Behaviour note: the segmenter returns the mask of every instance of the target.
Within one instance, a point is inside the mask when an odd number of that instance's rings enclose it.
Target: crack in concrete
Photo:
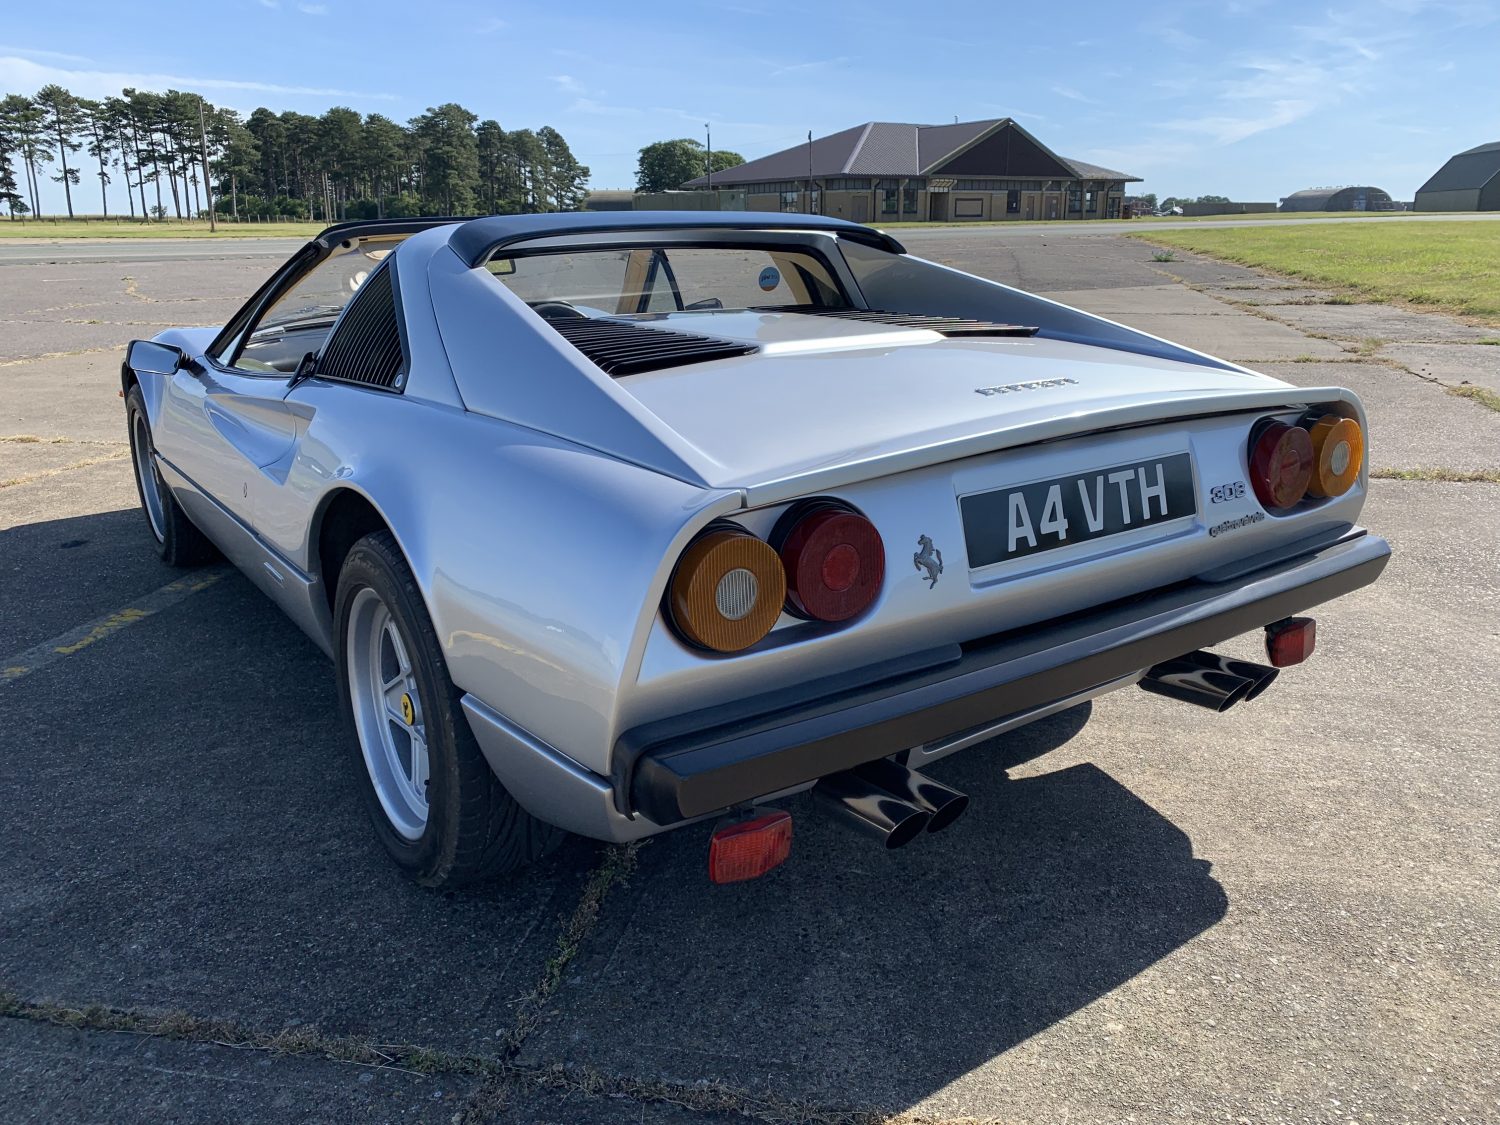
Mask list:
[[[63,436],[43,436],[27,434],[18,434],[14,435],[0,435],[0,444],[69,444],[120,447],[127,446],[127,442],[114,440],[74,438]]]
[[[68,351],[51,352],[5,360],[0,360],[0,368],[19,366],[44,360],[104,353],[122,353],[123,345],[108,346],[79,349]]]
[[[493,1120],[489,1113],[503,1113],[509,1102],[508,1094],[520,1088],[567,1095],[628,1100],[643,1105],[668,1105],[694,1112],[732,1114],[771,1125],[953,1125],[975,1119],[936,1118],[912,1113],[888,1114],[872,1108],[842,1108],[709,1082],[691,1084],[608,1074],[588,1067],[570,1067],[562,1064],[520,1065],[505,1057],[442,1050],[411,1044],[390,1044],[353,1036],[329,1036],[306,1024],[269,1033],[231,1020],[200,1017],[179,1011],[152,1014],[98,1005],[77,1008],[45,1001],[29,1001],[8,990],[0,990],[0,1017],[79,1030],[168,1039],[278,1055],[293,1055],[416,1074],[479,1077],[492,1095],[483,1105],[472,1105],[455,1118],[461,1122]]]
[[[125,295],[136,299],[146,303],[156,303],[155,299],[139,292],[137,279],[130,275],[126,275],[120,279],[125,283]]]
[[[23,485],[50,478],[71,471],[103,463],[120,460],[129,456],[129,448],[120,448],[101,456],[82,459],[66,465],[6,479],[0,479],[0,489]]]
[[[1414,370],[1394,358],[1379,354],[1385,347],[1408,342],[1374,337],[1354,338],[1307,330],[1267,310],[1272,306],[1253,304],[1228,297],[1205,286],[1193,283],[1161,270],[1156,270],[1187,288],[1246,313],[1290,328],[1308,338],[1338,342],[1350,356],[1324,359],[1308,356],[1297,357],[1289,362],[1298,363],[1356,363],[1379,364],[1408,374],[1440,388],[1447,394],[1472,401],[1484,408],[1500,412],[1500,394],[1472,383],[1453,385]],[[1500,342],[1485,340],[1458,341],[1478,347]],[[1326,301],[1317,303],[1387,303],[1379,302]],[[1244,365],[1279,361],[1239,361]],[[1399,479],[1429,479],[1424,477]],[[1451,479],[1447,477],[1430,479]]]

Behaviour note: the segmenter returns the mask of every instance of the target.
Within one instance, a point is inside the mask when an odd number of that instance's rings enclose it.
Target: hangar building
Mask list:
[[[1415,211],[1500,211],[1500,142],[1481,145],[1453,156],[1418,190],[1415,199]]]
[[[1347,187],[1310,189],[1296,192],[1280,201],[1280,210],[1286,212],[1360,211],[1392,211],[1398,209],[1388,193],[1378,188],[1366,186],[1351,186]]]
[[[1027,220],[1121,218],[1125,183],[1140,182],[1138,177],[1057,155],[1009,117],[933,126],[871,121],[737,166],[684,184],[685,189],[738,195],[737,205],[751,210],[817,213],[863,222],[900,221]]]

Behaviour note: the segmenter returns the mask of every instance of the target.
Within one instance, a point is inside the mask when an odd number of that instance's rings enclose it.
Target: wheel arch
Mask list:
[[[319,508],[310,537],[312,571],[322,582],[328,610],[333,613],[340,571],[349,552],[359,540],[370,534],[381,531],[388,531],[400,546],[400,541],[388,519],[365,493],[350,487],[340,487],[331,491]]]

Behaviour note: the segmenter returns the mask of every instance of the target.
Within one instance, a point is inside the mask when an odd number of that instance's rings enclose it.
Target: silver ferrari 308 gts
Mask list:
[[[893,849],[956,821],[968,798],[922,773],[930,762],[1113,689],[1132,685],[1217,711],[1254,698],[1315,647],[1311,607],[1374,581],[1390,549],[1357,523],[1367,490],[1364,409],[1348,389],[1304,389],[988,280],[909,256],[890,235],[839,220],[782,214],[633,212],[351,223],[329,228],[286,262],[224,327],[174,329],[131,344],[121,374],[140,502],[166,562],[194,566],[222,552],[333,657],[349,740],[377,835],[397,864],[423,884],[444,887],[501,875],[537,858],[567,832],[622,842],[714,817],[707,866],[716,883],[757,877],[787,859],[793,832],[780,798],[811,788],[819,807]],[[1209,648],[1250,630],[1265,630],[1267,665],[1224,658]]]

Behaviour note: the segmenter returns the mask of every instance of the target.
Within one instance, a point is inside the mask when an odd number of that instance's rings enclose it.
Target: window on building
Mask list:
[[[881,208],[882,214],[895,214],[897,210],[897,189],[893,188],[884,188],[881,192]]]
[[[1006,211],[1010,214],[1018,214],[1020,211],[1020,200],[1021,192],[1017,189],[1012,189],[1007,192]]]
[[[1107,217],[1111,219],[1116,219],[1120,217],[1121,209],[1122,197],[1118,195],[1110,195],[1107,200]]]
[[[902,200],[902,212],[908,214],[914,214],[917,212],[918,196],[918,189],[909,187],[903,189]]]
[[[953,202],[953,218],[971,219],[984,217],[984,197],[954,197]]]
[[[780,192],[780,210],[783,212],[796,212],[800,211],[799,201],[800,193],[794,190],[790,191],[785,190]]]
[[[1082,205],[1082,189],[1076,186],[1069,188],[1068,195],[1068,212],[1080,212]]]
[[[1097,213],[1098,207],[1098,192],[1092,190],[1087,193],[1087,213]]]

